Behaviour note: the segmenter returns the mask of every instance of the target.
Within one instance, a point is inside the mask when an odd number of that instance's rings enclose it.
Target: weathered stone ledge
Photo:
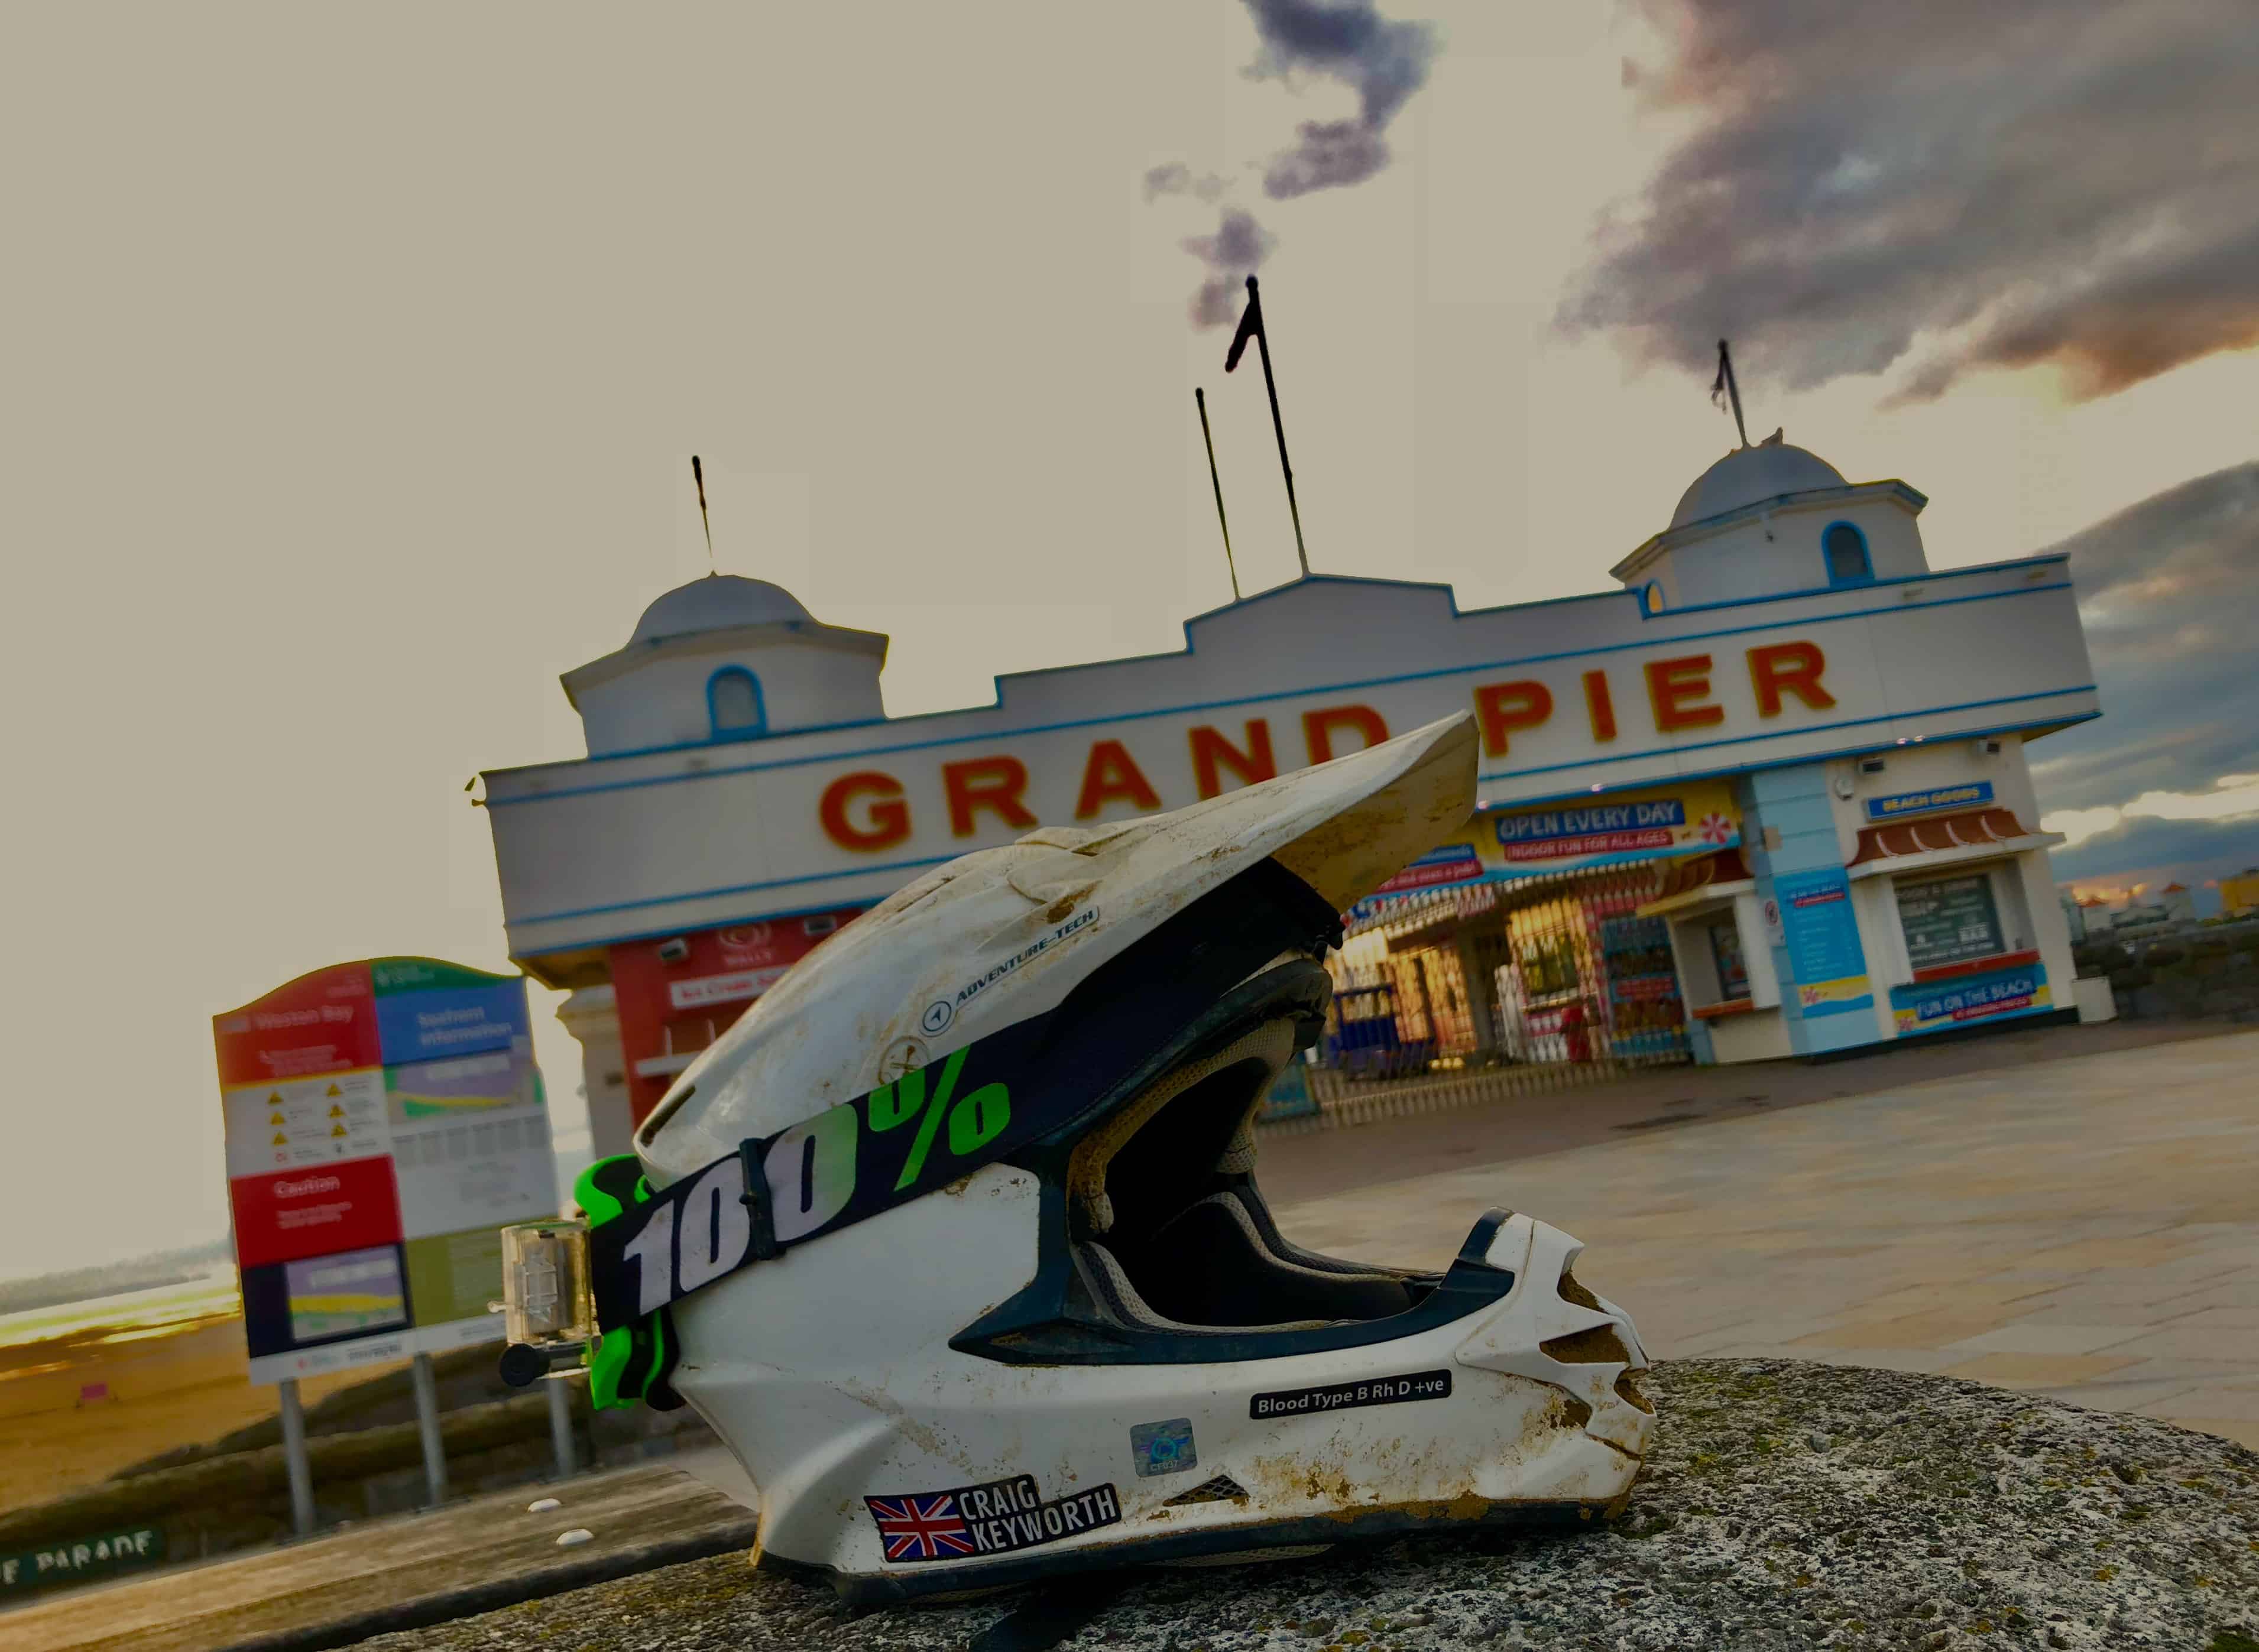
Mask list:
[[[1593,1533],[1508,1539],[1437,1538],[1258,1567],[1151,1572],[1064,1644],[1240,1652],[1483,1647],[1507,1648],[2044,1648],[2259,1652],[2259,1455],[2209,1435],[1944,1378],[1773,1360],[1666,1361],[1649,1381],[1664,1426],[1624,1520]],[[681,1565],[367,1644],[369,1652],[495,1652],[563,1646],[586,1652],[761,1652],[765,1648],[955,1651],[1027,1599],[852,1615],[826,1591],[750,1571],[738,1556]]]

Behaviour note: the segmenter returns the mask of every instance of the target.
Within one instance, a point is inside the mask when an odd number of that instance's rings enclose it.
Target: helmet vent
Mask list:
[[[1575,1279],[1572,1273],[1564,1270],[1560,1278],[1557,1289],[1558,1295],[1564,1300],[1594,1311],[1605,1311],[1594,1294]]]
[[[1559,1364],[1630,1364],[1630,1355],[1613,1326],[1602,1325],[1566,1335],[1550,1339],[1539,1344],[1543,1352]]]
[[[1219,1501],[1247,1501],[1250,1493],[1228,1475],[1218,1475],[1166,1501],[1163,1506],[1178,1506]]]

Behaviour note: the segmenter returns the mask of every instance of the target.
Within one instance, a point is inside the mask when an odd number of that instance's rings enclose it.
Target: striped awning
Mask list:
[[[2026,840],[2035,836],[2006,808],[1986,808],[1879,824],[1861,830],[1857,853],[1849,864],[1853,868],[1891,858],[1958,849],[1978,849]]]
[[[1749,882],[1751,876],[1737,845],[1700,856],[1685,858],[1670,862],[1660,887],[1643,908],[1673,901],[1717,886],[1729,886]]]

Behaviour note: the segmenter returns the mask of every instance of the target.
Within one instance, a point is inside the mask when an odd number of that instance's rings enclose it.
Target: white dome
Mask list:
[[[1670,525],[1673,529],[1700,522],[1754,504],[1785,495],[1848,486],[1846,480],[1835,468],[1806,450],[1785,444],[1739,448],[1708,467],[1682,495]]]
[[[776,585],[748,578],[715,574],[663,594],[645,609],[634,630],[629,646],[672,637],[782,622],[811,621],[813,616],[793,595]]]

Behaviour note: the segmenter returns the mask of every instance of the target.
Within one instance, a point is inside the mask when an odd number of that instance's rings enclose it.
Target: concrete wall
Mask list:
[[[1716,1019],[1708,1024],[1715,1061],[1720,1064],[1779,1058],[1793,1053],[1785,1015],[1777,1008]]]

